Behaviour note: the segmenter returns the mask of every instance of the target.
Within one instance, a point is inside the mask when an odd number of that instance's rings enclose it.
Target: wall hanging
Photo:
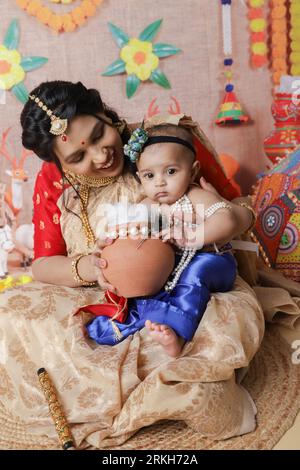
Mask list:
[[[124,73],[127,73],[126,88],[126,94],[129,99],[134,95],[141,83],[149,80],[167,89],[171,88],[170,82],[164,73],[159,67],[160,59],[177,54],[181,50],[169,44],[161,43],[152,44],[152,41],[157,33],[162,23],[162,18],[148,25],[140,34],[138,38],[130,37],[119,28],[111,23],[108,24],[111,33],[116,43],[120,49],[120,58],[108,66],[102,75],[107,76],[111,76]]]
[[[223,43],[223,51],[225,71],[225,76],[227,80],[227,83],[225,87],[225,96],[220,106],[220,109],[215,124],[237,124],[248,121],[249,118],[246,116],[234,92],[234,86],[232,83],[232,66],[233,62],[232,55],[232,34],[231,11],[231,0],[221,0],[222,21]]]
[[[74,31],[77,27],[81,26],[86,22],[88,18],[96,15],[98,6],[102,4],[103,0],[82,0],[79,5],[75,5],[71,10],[66,11],[65,6],[74,2],[71,0],[51,0],[47,2],[39,0],[16,0],[17,5],[24,10],[30,15],[35,17],[39,22],[49,27],[57,33]],[[61,4],[62,13],[58,13],[49,3]]]

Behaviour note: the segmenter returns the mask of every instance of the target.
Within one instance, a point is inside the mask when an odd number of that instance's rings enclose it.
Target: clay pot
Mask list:
[[[264,149],[267,156],[272,162],[274,164],[276,164],[285,158],[299,146],[300,140],[300,95],[296,95],[285,93],[277,93],[275,95],[271,110],[275,123],[274,130],[268,135],[264,141]]]
[[[175,255],[172,246],[157,239],[146,239],[138,249],[142,239],[128,239],[118,239],[111,245],[104,248],[102,252],[101,257],[107,261],[108,265],[102,272],[108,282],[112,284],[117,290],[117,294],[128,298],[133,297],[156,295],[165,284],[174,267],[175,259]]]

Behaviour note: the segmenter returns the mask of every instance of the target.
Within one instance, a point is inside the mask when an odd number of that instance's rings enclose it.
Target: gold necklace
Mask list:
[[[96,242],[96,238],[90,224],[88,216],[88,202],[89,200],[90,188],[98,188],[107,186],[115,182],[118,178],[117,176],[113,176],[103,177],[98,178],[84,175],[77,175],[69,171],[65,171],[64,174],[69,182],[73,185],[80,185],[79,189],[82,223],[84,231],[86,236],[88,247],[92,248]]]
[[[99,178],[91,176],[83,175],[78,175],[72,172],[68,171],[64,171],[64,173],[68,179],[73,183],[71,184],[77,184],[84,185],[89,187],[93,187],[97,188],[106,186],[114,182],[119,178],[116,176],[99,177]]]

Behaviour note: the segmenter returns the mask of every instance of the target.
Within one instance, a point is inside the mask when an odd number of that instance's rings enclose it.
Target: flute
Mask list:
[[[75,448],[73,438],[68,424],[61,405],[57,397],[57,393],[51,380],[45,368],[40,368],[37,372],[40,384],[43,391],[48,404],[50,413],[55,425],[56,430],[63,449],[64,450],[74,450]]]

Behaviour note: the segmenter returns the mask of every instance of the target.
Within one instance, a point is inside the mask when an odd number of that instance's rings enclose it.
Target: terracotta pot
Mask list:
[[[285,93],[276,93],[271,109],[273,117],[275,121],[275,128],[264,141],[264,147],[266,155],[273,163],[277,163],[291,153],[300,143],[300,95],[297,95]]]
[[[117,290],[118,295],[129,298],[134,297],[153,295],[157,294],[165,284],[174,267],[175,259],[174,251],[171,245],[156,239],[146,239],[138,249],[142,239],[128,239],[118,239],[111,245],[104,248],[101,256],[108,262],[108,267],[102,270],[105,277]]]

